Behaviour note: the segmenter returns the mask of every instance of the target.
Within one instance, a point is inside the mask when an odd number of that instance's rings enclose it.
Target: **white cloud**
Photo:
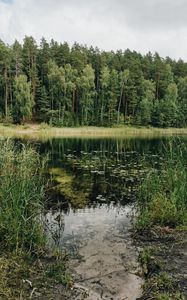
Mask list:
[[[8,43],[12,43],[15,39],[22,40],[25,35],[32,35],[38,42],[43,35],[49,40],[52,38],[60,42],[68,41],[71,45],[74,41],[81,43],[100,47],[101,49],[112,50],[121,49],[125,50],[127,48],[145,53],[149,51],[157,51],[163,56],[170,56],[177,59],[180,57],[187,60],[187,2],[184,0],[99,0],[92,1],[88,0],[14,0],[8,4],[9,0],[0,1],[0,38]]]

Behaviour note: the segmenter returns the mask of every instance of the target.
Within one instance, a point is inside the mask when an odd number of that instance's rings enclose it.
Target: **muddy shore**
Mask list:
[[[170,300],[179,299],[187,300],[187,231],[176,230],[168,228],[159,228],[159,227],[149,232],[135,235],[135,244],[141,248],[142,248],[142,251],[149,251],[149,259],[146,265],[142,266],[144,270],[144,274],[145,282],[143,294],[138,300],[157,299],[172,299]],[[158,282],[158,277],[159,280],[164,273],[165,278],[167,277],[168,282]],[[167,293],[169,298],[155,298],[163,293]]]

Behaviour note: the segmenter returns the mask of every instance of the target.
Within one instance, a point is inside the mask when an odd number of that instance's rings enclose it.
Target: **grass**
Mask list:
[[[70,274],[68,270],[68,262],[63,255],[60,259],[53,255],[44,258],[40,258],[36,259],[32,257],[19,256],[14,253],[1,253],[0,260],[0,268],[1,272],[0,281],[0,299],[12,300],[29,299],[33,298],[36,299],[54,299],[54,295],[60,292],[61,296],[65,298],[66,292],[66,288],[72,287],[72,279]]]
[[[41,221],[41,215],[44,204],[44,200],[46,183],[44,178],[45,164],[45,160],[41,160],[40,156],[34,149],[29,146],[20,145],[18,148],[10,140],[0,142],[0,268],[1,272],[0,281],[0,299],[29,299],[34,295],[45,295],[48,290],[50,294],[49,299],[53,296],[54,286],[60,283],[64,286],[71,286],[71,277],[67,270],[66,258],[58,250],[58,255],[47,249],[44,227]]]
[[[139,198],[139,214],[137,219],[136,228],[139,230],[149,229],[156,225],[161,226],[168,226],[174,228],[178,226],[187,226],[187,168],[186,164],[187,150],[185,146],[178,140],[177,142],[171,141],[169,143],[169,147],[166,148],[164,156],[164,161],[160,170],[152,169],[143,181],[140,189]]]
[[[166,129],[147,127],[137,127],[125,126],[109,128],[101,127],[86,127],[66,128],[68,127],[60,128],[51,127],[44,123],[40,123],[42,124],[38,124],[14,125],[5,126],[0,124],[0,135],[6,137],[14,137],[27,138],[31,137],[37,139],[46,140],[55,137],[72,137],[91,138],[114,137],[145,137],[160,136],[183,135],[187,134],[187,128],[166,128]]]
[[[159,260],[155,258],[154,254],[154,250],[149,247],[146,247],[139,255],[139,260],[143,270],[145,278],[145,282],[143,288],[143,296],[139,299],[144,300],[144,299],[167,300],[182,300],[184,299],[182,294],[179,289],[178,283],[172,277],[169,273],[164,271],[164,267]]]
[[[186,229],[187,223],[187,163],[186,165],[187,151],[186,146],[179,140],[170,140],[168,145],[165,146],[165,153],[162,155],[164,159],[160,169],[151,169],[150,171],[142,182],[139,193],[138,209],[139,211],[136,222],[135,227],[140,236],[150,236],[153,241],[156,239],[158,244],[155,248],[151,249],[145,247],[145,242],[143,245],[144,248],[140,255],[139,259],[141,264],[145,279],[145,283],[143,289],[143,295],[141,299],[174,300],[185,299],[180,292],[181,288],[174,275],[179,276],[172,270],[165,271],[164,263],[168,263],[166,257],[159,261],[157,257],[161,258],[164,253],[169,255],[169,246],[167,246],[168,236],[169,233],[175,235],[175,239],[177,239],[177,229]],[[161,242],[160,238],[165,236],[165,243]],[[174,243],[173,241],[172,247],[174,247]]]
[[[44,183],[43,179],[44,163],[40,159],[38,154],[32,148],[23,146],[21,150],[15,149],[12,142],[8,141],[1,143],[0,154],[0,244],[9,251],[15,250],[16,253],[24,251],[28,251],[32,253],[39,253],[45,243],[41,222],[39,217],[43,206],[44,190]]]

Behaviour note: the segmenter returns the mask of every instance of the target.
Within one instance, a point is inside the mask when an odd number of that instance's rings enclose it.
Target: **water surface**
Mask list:
[[[132,223],[136,205],[136,194],[142,178],[153,168],[159,168],[164,159],[163,152],[167,151],[167,139],[137,139],[55,139],[40,145],[40,152],[49,154],[49,173],[53,176],[56,183],[54,193],[51,198],[53,204],[46,214],[49,239],[50,243],[55,243],[63,249],[67,249],[70,256],[70,265],[74,276],[76,293],[74,299],[98,299],[137,299],[141,294],[141,286],[142,282],[141,271],[137,262],[138,252],[133,243],[132,234]]]
[[[41,154],[47,154],[49,158],[48,165],[49,174],[53,180],[49,195],[49,202],[46,208],[44,216],[49,246],[53,247],[57,246],[68,252],[70,259],[70,266],[74,279],[75,284],[70,299],[108,299],[112,300],[137,299],[141,294],[141,286],[143,282],[141,275],[141,270],[138,264],[138,254],[140,250],[135,247],[132,236],[133,221],[136,214],[136,206],[137,192],[141,181],[151,169],[159,169],[164,160],[164,153],[170,150],[167,138],[148,138],[110,138],[90,139],[72,138],[52,139],[45,142],[30,140],[36,147]],[[187,138],[183,137],[182,139],[187,147]]]

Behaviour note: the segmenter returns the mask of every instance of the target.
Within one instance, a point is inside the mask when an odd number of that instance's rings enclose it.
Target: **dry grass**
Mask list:
[[[83,127],[69,128],[63,127],[65,128],[59,128],[51,127],[45,124],[29,124],[24,126],[20,125],[14,125],[6,126],[0,125],[0,136],[5,137],[30,138],[42,140],[47,140],[54,137],[58,138],[63,137],[100,138],[104,137],[108,138],[117,137],[149,137],[164,136],[183,135],[187,135],[187,128],[168,128],[164,129],[160,128],[134,127],[129,127],[127,126],[110,128],[102,127]]]

